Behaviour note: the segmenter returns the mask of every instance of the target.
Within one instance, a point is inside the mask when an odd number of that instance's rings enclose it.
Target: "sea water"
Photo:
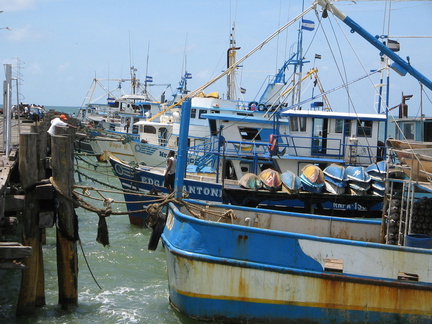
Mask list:
[[[98,224],[98,217],[95,213],[87,211],[82,208],[76,208],[79,222],[79,234],[82,247],[78,243],[78,262],[79,266],[78,283],[78,307],[72,311],[63,311],[58,303],[58,292],[56,256],[56,227],[46,229],[47,240],[43,248],[46,302],[46,306],[36,309],[35,314],[29,317],[16,318],[15,313],[20,287],[21,270],[0,270],[0,322],[5,323],[159,323],[172,323],[195,324],[201,322],[190,319],[180,314],[169,305],[167,273],[164,250],[160,242],[156,251],[149,251],[147,247],[151,232],[150,229],[130,225],[127,215],[112,215],[106,218],[108,227],[110,246],[104,247],[96,241]],[[79,160],[80,169],[86,176],[75,175],[76,185],[103,188],[111,191],[100,193],[99,198],[103,197],[114,198],[113,211],[125,211],[123,195],[117,193],[116,188],[120,188],[120,183],[108,165],[95,163],[90,166]],[[75,110],[68,110],[64,108],[57,108],[61,111],[72,114]],[[100,201],[89,201],[97,207],[102,206]],[[108,184],[108,188],[97,183],[98,181]]]

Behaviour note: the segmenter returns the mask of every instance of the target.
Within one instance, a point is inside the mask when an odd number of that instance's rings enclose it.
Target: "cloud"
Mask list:
[[[63,72],[69,69],[70,65],[70,63],[69,62],[65,62],[67,63],[60,64],[57,69],[59,72]]]
[[[42,35],[34,30],[30,25],[29,25],[18,28],[14,28],[9,32],[7,34],[7,38],[14,41],[29,41],[38,40],[42,38]]]

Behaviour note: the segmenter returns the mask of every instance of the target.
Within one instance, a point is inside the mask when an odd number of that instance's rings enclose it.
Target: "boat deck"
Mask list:
[[[382,207],[383,197],[371,195],[353,195],[347,194],[337,195],[329,193],[314,193],[302,191],[298,193],[290,193],[282,191],[273,192],[266,190],[258,190],[246,189],[236,185],[226,184],[224,187],[224,203],[229,203],[243,206],[254,207],[262,207],[280,210],[294,211],[322,215],[351,217],[380,218],[382,215]]]

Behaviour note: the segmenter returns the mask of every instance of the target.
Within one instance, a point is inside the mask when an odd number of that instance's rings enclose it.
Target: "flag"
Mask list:
[[[241,93],[244,94],[246,93],[246,89],[241,87],[240,90]]]
[[[146,76],[146,82],[153,82],[153,80],[152,76]]]
[[[396,41],[388,39],[388,41],[383,44],[385,45],[394,52],[396,52],[400,51],[400,43]]]
[[[186,71],[185,78],[188,79],[192,79],[192,74],[187,72]]]
[[[310,20],[308,20],[302,19],[302,26],[301,28],[305,30],[311,31],[314,30],[315,26],[315,25],[314,21]]]
[[[315,54],[315,59],[321,59],[321,55],[319,54]]]

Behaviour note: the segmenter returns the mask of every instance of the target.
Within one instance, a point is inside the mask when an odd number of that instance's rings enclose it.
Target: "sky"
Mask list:
[[[152,76],[154,85],[149,90],[156,99],[165,90],[168,97],[173,92],[185,70],[193,74],[187,88],[193,90],[206,83],[226,68],[226,56],[231,28],[235,25],[235,38],[238,48],[237,59],[241,58],[281,27],[302,12],[302,0],[181,0],[121,0],[0,0],[0,59],[3,64],[12,64],[14,77],[19,79],[20,101],[48,106],[79,106],[84,105],[93,79],[129,79],[131,65],[137,69],[137,77],[143,81],[146,75]],[[336,6],[373,35],[390,35],[402,45],[399,54],[402,58],[409,56],[411,64],[428,78],[432,80],[432,66],[430,59],[432,51],[432,38],[403,38],[399,36],[432,36],[432,26],[428,22],[432,16],[432,1],[382,1],[358,1],[336,1]],[[379,52],[357,34],[350,33],[349,28],[331,15],[320,24],[315,12],[311,11],[303,18],[315,21],[315,30],[303,32],[304,57],[311,62],[304,65],[303,70],[307,71],[314,66],[318,68],[320,81],[324,90],[335,89],[345,82],[359,78],[381,66]],[[292,52],[298,36],[298,23],[294,25],[246,60],[236,72],[237,86],[247,89],[242,99],[252,101],[259,98],[269,75],[275,74]],[[376,88],[372,86],[381,82],[378,74],[350,86],[349,97],[345,89],[327,95],[334,111],[375,112]],[[422,92],[418,81],[409,75],[403,77],[390,71],[390,108],[401,103],[402,93],[414,95],[409,102],[411,116],[422,112],[427,115],[431,108],[432,92],[425,88]],[[209,87],[205,92],[217,91],[224,97],[226,92],[226,80],[222,79]],[[302,87],[305,98],[317,93],[308,80]],[[117,81],[105,81],[105,87],[116,89]],[[126,93],[130,92],[129,84],[123,81],[122,90]],[[102,103],[107,98],[101,93],[93,93],[93,98],[101,97]],[[390,17],[384,13],[390,6],[392,10]],[[313,2],[305,0],[304,7],[309,7]],[[314,60],[315,54],[321,55],[321,60]],[[289,66],[288,76],[293,71]]]

